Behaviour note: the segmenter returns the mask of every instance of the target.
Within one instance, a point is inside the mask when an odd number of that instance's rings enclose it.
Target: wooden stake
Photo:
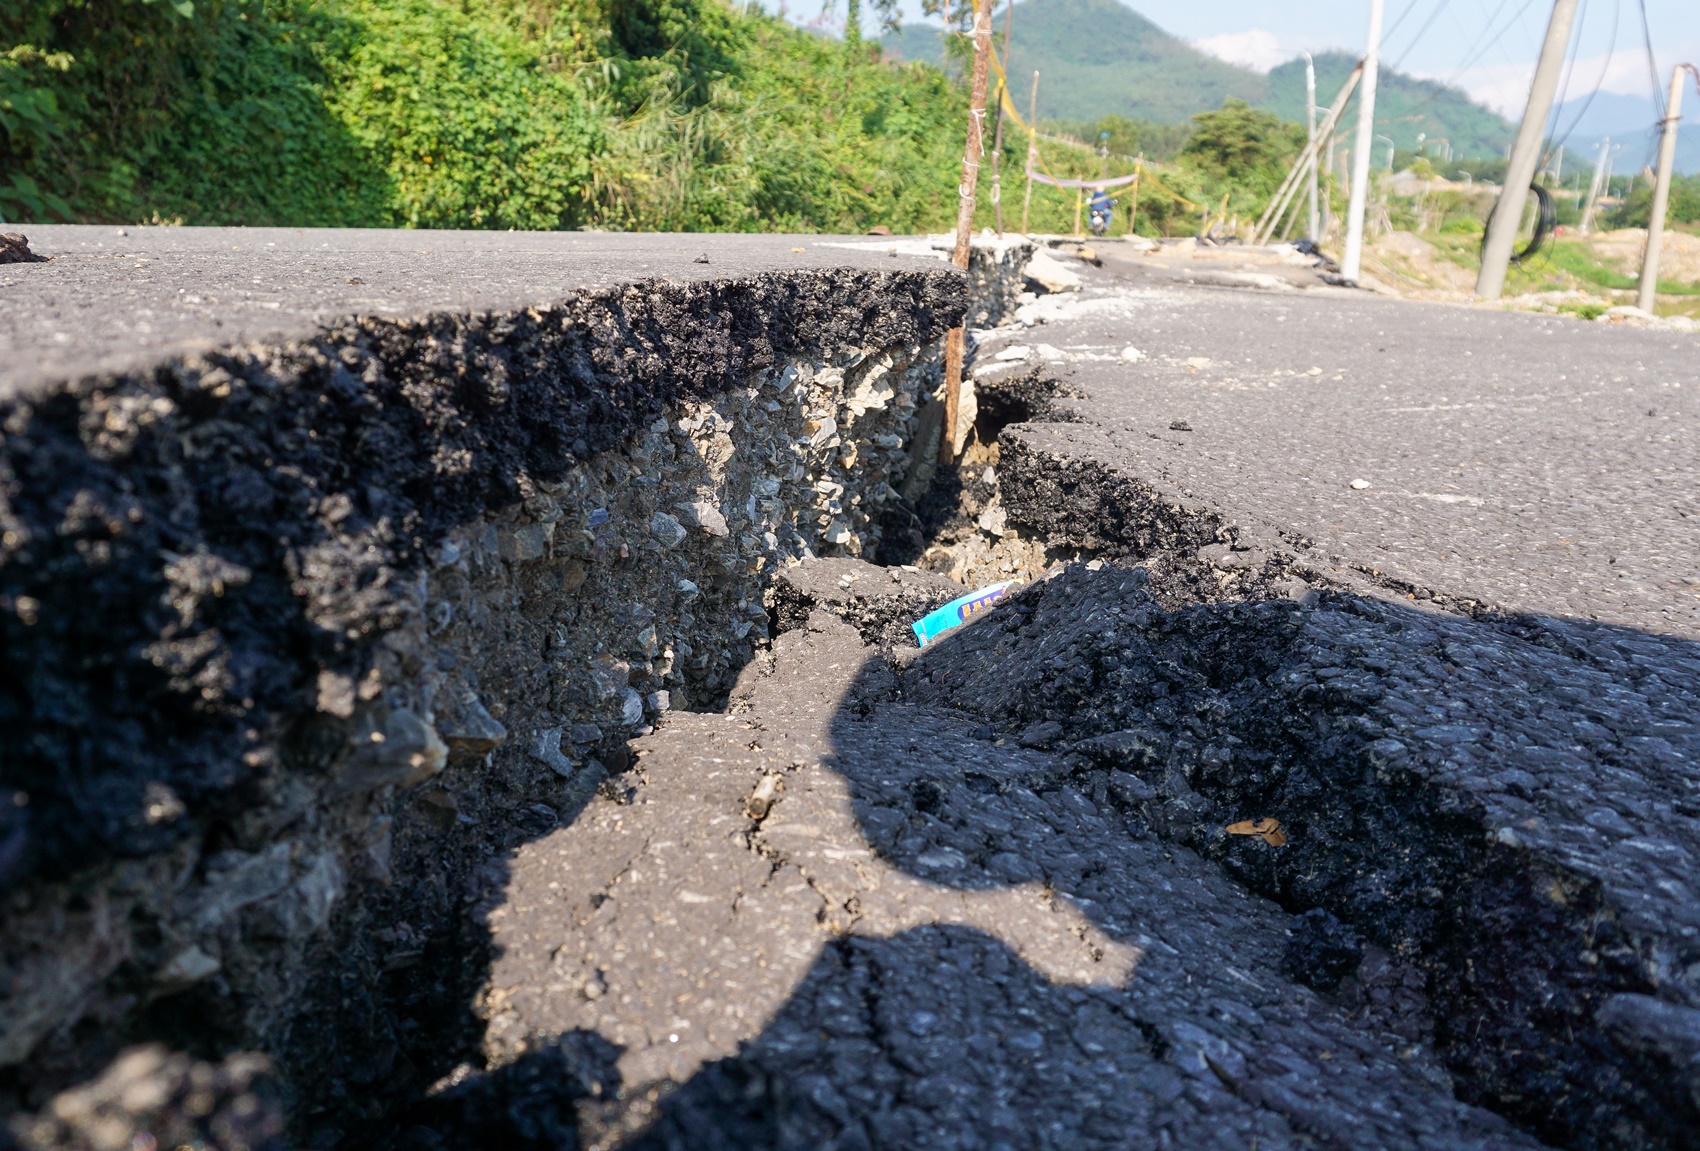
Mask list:
[[[971,86],[969,115],[959,190],[959,203],[953,259],[954,265],[966,271],[970,262],[970,246],[978,171],[984,150],[983,125],[992,35],[990,0],[976,0],[974,30],[975,52]],[[944,409],[944,426],[937,457],[942,465],[953,462],[956,455],[956,428],[960,406],[964,329],[960,326],[950,330],[947,336]]]
[[[1137,155],[1135,171],[1136,178],[1133,184],[1128,230],[1128,236],[1136,235],[1136,222],[1140,185],[1140,180],[1143,170],[1143,151]]]
[[[1038,70],[1034,70],[1030,98],[1029,133],[1026,170],[1029,174],[1037,161],[1036,136],[1036,97],[1040,74]],[[1026,179],[1026,187],[1023,207],[1021,233],[1028,236],[1029,213],[1032,185],[1032,179],[1030,173]]]

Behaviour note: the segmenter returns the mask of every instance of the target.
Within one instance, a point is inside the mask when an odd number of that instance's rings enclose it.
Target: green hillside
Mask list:
[[[1115,117],[1166,124],[1184,122],[1195,113],[1221,107],[1227,98],[1239,98],[1295,122],[1303,121],[1305,65],[1297,58],[1265,75],[1209,57],[1115,0],[1025,0],[1015,5],[1011,75],[1021,109],[1026,107],[1026,83],[1033,69],[1040,69],[1039,108],[1041,118],[1077,127]],[[1400,150],[1414,150],[1419,132],[1431,139],[1449,138],[1455,156],[1488,157],[1500,156],[1515,132],[1509,123],[1459,90],[1383,68],[1379,85],[1376,130],[1394,139]],[[942,64],[946,55],[937,27],[910,24],[884,40],[887,52],[902,59]],[[1337,51],[1317,56],[1319,102],[1326,107],[1355,63],[1355,57]],[[1355,113],[1347,112],[1347,127],[1355,123]],[[1002,29],[1003,13],[998,12],[995,26]]]
[[[1449,138],[1454,157],[1489,158],[1502,156],[1515,135],[1515,128],[1500,115],[1472,101],[1466,93],[1436,81],[1419,79],[1385,68],[1379,74],[1376,114],[1376,131],[1393,139],[1400,151],[1415,151],[1418,134],[1426,134],[1428,142]],[[1260,105],[1290,120],[1303,122],[1306,71],[1300,58],[1274,68],[1268,75],[1269,92]],[[1329,52],[1315,56],[1319,105],[1327,107],[1354,67],[1357,58],[1345,52]],[[1356,113],[1349,109],[1344,120],[1348,131],[1356,124]]]
[[[1217,108],[1230,96],[1257,103],[1267,95],[1268,83],[1260,74],[1206,56],[1116,0],[1028,0],[1015,6],[1010,72],[1019,107],[1026,109],[1031,73],[1040,70],[1039,111],[1043,119],[1087,121],[1113,115],[1160,122],[1178,122],[1201,110]],[[910,24],[885,40],[887,51],[903,59],[942,63],[945,52],[936,27]],[[1003,13],[996,15],[996,27],[1003,28]]]
[[[900,231],[944,229],[954,219],[963,109],[962,92],[934,68],[887,65],[724,0],[8,0],[0,6],[0,220],[555,229],[590,226],[631,229],[860,231],[879,223]]]

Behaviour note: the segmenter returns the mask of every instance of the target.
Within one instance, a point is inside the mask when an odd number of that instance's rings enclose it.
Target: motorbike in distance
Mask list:
[[[1116,201],[1101,189],[1095,191],[1089,202],[1089,228],[1095,237],[1103,237],[1112,226]]]

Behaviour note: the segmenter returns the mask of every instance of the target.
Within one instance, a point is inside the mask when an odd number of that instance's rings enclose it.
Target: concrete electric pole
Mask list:
[[[1658,171],[1652,199],[1647,237],[1641,272],[1637,305],[1641,310],[1652,313],[1656,304],[1657,281],[1662,235],[1668,204],[1683,92],[1683,75],[1685,70],[1693,74],[1700,84],[1700,72],[1692,65],[1680,64],[1673,68],[1666,117],[1662,126]]]
[[[1492,299],[1501,297],[1523,211],[1539,160],[1547,123],[1569,43],[1579,0],[1556,0],[1533,80],[1525,112],[1511,151],[1502,190],[1488,224],[1476,289],[1477,296]]]
[[[1308,180],[1308,200],[1307,237],[1316,243],[1321,241],[1318,206],[1318,166],[1314,155],[1309,165]],[[1309,52],[1303,52],[1306,62],[1306,113],[1307,141],[1313,148],[1316,137],[1316,77],[1313,58]]]
[[[1362,89],[1359,98],[1359,117],[1356,135],[1345,247],[1340,273],[1345,280],[1354,282],[1360,277],[1365,217],[1367,207],[1372,149],[1374,141],[1374,111],[1385,0],[1371,0],[1368,40],[1363,66]]]
[[[1030,98],[1030,111],[1028,125],[1028,146],[1025,166],[1026,180],[1020,230],[1023,235],[1028,234],[1032,184],[1032,172],[1037,160],[1036,135],[1036,97],[1040,74],[1036,69],[1033,74]]]
[[[1601,139],[1600,154],[1589,188],[1578,230],[1580,234],[1585,236],[1590,233],[1597,202],[1607,165],[1611,147],[1610,136]]]

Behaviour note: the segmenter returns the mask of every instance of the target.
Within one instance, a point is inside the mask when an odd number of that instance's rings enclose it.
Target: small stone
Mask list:
[[[729,529],[725,517],[714,504],[706,501],[695,501],[675,505],[681,511],[681,518],[691,526],[698,528],[711,536],[724,537],[729,535]]]
[[[646,700],[649,709],[657,713],[662,713],[670,710],[670,692],[666,690],[659,690],[649,695]]]
[[[349,792],[370,791],[384,786],[411,787],[440,773],[448,762],[449,749],[433,726],[407,708],[392,708],[385,720],[382,731],[369,730],[362,736],[356,736],[356,747],[344,767],[339,781],[342,789]]]
[[[834,519],[823,532],[823,538],[828,544],[841,545],[849,541],[852,534],[847,526],[840,520]]]
[[[561,745],[562,729],[558,727],[550,727],[536,733],[531,750],[532,756],[563,778],[570,777],[574,770],[574,764],[562,751]]]
[[[534,523],[520,526],[511,530],[500,530],[498,536],[498,550],[502,559],[511,563],[527,563],[542,559],[546,553],[547,543],[551,534],[548,525]]]
[[[1349,486],[1355,490],[1363,490],[1367,489],[1371,486],[1368,480],[1359,478],[1351,481]]]
[[[221,962],[194,944],[176,954],[155,972],[154,979],[155,983],[168,988],[186,987],[216,974],[221,968]]]
[[[317,706],[320,711],[345,719],[353,715],[355,704],[355,684],[352,676],[329,670],[319,672],[317,679]]]
[[[674,517],[664,512],[656,512],[650,521],[650,533],[663,548],[670,549],[683,542],[688,534],[686,528]]]
[[[627,727],[634,727],[642,723],[644,714],[643,697],[634,689],[628,687],[623,691],[621,718],[622,724]]]
[[[458,762],[481,758],[493,751],[506,740],[507,730],[501,723],[492,717],[476,693],[468,690],[457,703],[453,715],[443,717],[440,733],[449,750],[450,760]]]
[[[700,595],[700,589],[697,584],[687,578],[682,578],[677,581],[677,589],[686,600],[692,599]]]
[[[622,660],[612,660],[605,657],[592,661],[589,671],[594,697],[599,703],[613,699],[629,681],[632,665]]]
[[[1189,432],[1193,430],[1189,422],[1182,420],[1173,420],[1169,426],[1170,431]]]

